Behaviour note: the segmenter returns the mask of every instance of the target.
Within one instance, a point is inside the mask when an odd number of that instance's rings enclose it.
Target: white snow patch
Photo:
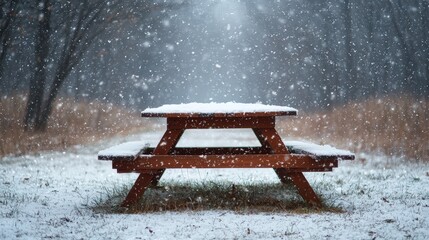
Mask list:
[[[132,142],[127,142],[107,148],[98,152],[98,155],[107,156],[133,156],[136,154],[146,146],[147,147],[150,145],[146,142],[142,141],[130,141]]]
[[[110,162],[98,161],[97,154],[99,150],[125,140],[142,140],[156,143],[162,137],[162,131],[144,134],[128,139],[113,139],[98,145],[70,149],[65,152],[47,152],[29,156],[6,157],[0,160],[0,239],[39,239],[48,238],[71,239],[285,239],[289,238],[306,239],[429,239],[429,180],[427,163],[400,162],[391,158],[367,155],[365,163],[357,160],[340,162],[340,166],[332,172],[324,173],[304,173],[309,182],[328,205],[342,208],[346,213],[321,213],[299,214],[284,212],[260,213],[256,212],[240,213],[213,210],[207,211],[163,212],[144,214],[116,214],[96,213],[91,210],[95,200],[102,199],[108,191],[124,184],[133,184],[138,174],[118,174],[111,167]],[[198,182],[225,181],[232,183],[279,183],[272,169],[179,169],[166,171],[160,183],[164,185],[173,182],[181,181],[185,182],[194,181]],[[234,132],[229,136],[225,131],[211,133],[204,145],[220,145],[219,139],[238,136],[245,145],[246,140],[255,138],[244,133]],[[192,141],[185,140],[181,145],[193,145]],[[204,143],[204,137],[197,137],[195,141]]]
[[[141,112],[144,113],[157,113],[155,114],[164,113],[201,113],[205,114],[216,113],[242,113],[265,112],[295,111],[296,112],[298,111],[293,108],[285,106],[266,105],[259,103],[237,103],[233,102],[219,103],[211,102],[213,103],[197,103],[193,103],[173,104],[169,104],[165,105],[155,108],[148,108]]]
[[[284,141],[285,145],[300,149],[306,152],[313,153],[311,154],[322,156],[343,155],[354,155],[353,153],[347,150],[338,149],[333,147],[329,145],[320,145],[309,142],[301,141]]]

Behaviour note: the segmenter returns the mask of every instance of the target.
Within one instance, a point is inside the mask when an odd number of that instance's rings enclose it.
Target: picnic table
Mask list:
[[[149,186],[157,184],[166,169],[183,168],[272,168],[282,183],[291,182],[305,201],[314,206],[321,206],[321,202],[302,172],[322,172],[329,171],[338,166],[338,160],[354,160],[354,154],[348,151],[301,141],[283,141],[276,129],[276,116],[297,116],[297,110],[289,107],[258,104],[224,103],[192,103],[186,104],[165,105],[157,108],[148,108],[141,113],[141,117],[154,118],[166,118],[166,131],[155,148],[148,145],[144,141],[126,142],[99,152],[98,160],[112,160],[112,166],[119,173],[139,173],[138,177],[121,206],[129,206],[138,202],[145,191]],[[261,146],[237,147],[176,147],[186,129],[234,129],[236,128],[247,128],[252,129]]]

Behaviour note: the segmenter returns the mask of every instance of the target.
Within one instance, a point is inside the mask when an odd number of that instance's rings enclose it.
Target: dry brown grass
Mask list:
[[[128,208],[118,207],[129,191],[129,186],[117,187],[106,190],[106,195],[95,201],[95,205],[94,210],[98,212],[121,213],[140,213],[170,211],[183,211],[228,210],[245,213],[250,212],[279,212],[302,213],[333,212],[343,212],[339,207],[325,205],[320,208],[316,208],[309,205],[302,200],[296,192],[295,188],[291,184],[247,183],[238,185],[226,182],[219,182],[200,182],[170,183],[155,187],[148,188],[145,193],[143,198],[136,204]]]
[[[32,133],[23,131],[23,120],[26,104],[26,97],[20,95],[1,99],[0,100],[0,157],[11,154],[18,155],[36,152],[46,150],[60,150],[74,145],[94,142],[107,137],[120,134],[126,134],[138,128],[143,129],[140,124],[139,111],[132,112],[112,105],[95,102],[81,102],[77,103],[73,101],[65,99],[59,99],[56,103],[51,118],[50,118],[47,131],[42,133]]]
[[[302,113],[293,120],[287,119],[282,120],[280,124],[282,129],[293,129],[289,132],[283,131],[284,135],[295,138],[299,137],[320,143],[331,144],[348,149],[357,153],[381,153],[390,156],[397,156],[404,157],[408,160],[429,161],[429,105],[426,99],[415,99],[409,96],[392,96],[378,99],[373,98],[360,103],[351,103],[345,106],[336,108],[331,111],[322,112],[317,114],[308,114]]]
[[[393,156],[403,156],[407,159],[421,161],[429,161],[429,105],[427,100],[417,100],[409,96],[394,96],[380,99],[372,99],[359,103],[351,103],[345,106],[336,108],[331,111],[322,112],[315,114],[308,114],[300,112],[299,116],[294,118],[283,118],[279,123],[279,129],[283,129],[283,135],[293,138],[301,138],[320,143],[329,144],[348,149],[357,153],[363,153],[377,152]],[[64,149],[72,145],[89,143],[118,134],[127,134],[136,129],[143,130],[138,111],[133,112],[108,104],[104,104],[95,102],[79,103],[64,99],[58,100],[56,104],[46,133],[36,134],[23,131],[22,122],[26,102],[25,95],[0,99],[0,157],[10,154],[18,155],[45,150],[53,150]]]

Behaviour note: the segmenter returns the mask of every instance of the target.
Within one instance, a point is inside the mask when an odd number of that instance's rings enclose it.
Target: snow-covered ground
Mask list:
[[[85,147],[75,147],[65,152],[48,152],[29,156],[7,157],[0,160],[0,239],[42,239],[46,238],[73,239],[265,239],[399,239],[429,239],[429,164],[417,164],[380,156],[358,156],[358,160],[354,161],[341,162],[339,168],[327,173],[305,173],[308,179],[318,193],[328,200],[331,205],[340,207],[345,213],[319,213],[301,214],[288,212],[272,213],[236,213],[229,211],[204,211],[162,212],[146,214],[111,214],[94,212],[92,208],[97,200],[102,199],[108,190],[124,184],[130,184],[136,179],[137,174],[117,174],[111,167],[110,162],[97,160],[97,151],[125,140],[126,139],[112,139],[101,144]],[[161,181],[167,182],[179,179],[186,181],[195,181],[268,182],[279,182],[272,169],[244,169],[212,170],[191,169],[187,170],[167,170]],[[218,142],[220,132],[209,136],[197,135],[194,141],[190,141],[187,134],[182,145],[198,143],[204,145],[226,144]],[[240,140],[232,144],[258,144],[245,133],[239,131],[231,133]],[[160,131],[130,137],[126,140],[148,139],[154,144],[160,136]]]

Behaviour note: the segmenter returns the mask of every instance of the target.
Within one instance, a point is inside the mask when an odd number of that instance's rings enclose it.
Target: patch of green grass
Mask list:
[[[164,183],[158,186],[149,188],[146,191],[140,202],[128,208],[119,207],[121,202],[125,197],[131,186],[115,186],[110,189],[105,189],[105,193],[94,200],[94,210],[97,212],[120,213],[141,213],[171,211],[183,211],[228,210],[240,213],[259,212],[281,212],[298,213],[341,212],[343,211],[336,207],[323,205],[321,208],[315,208],[305,203],[297,193],[293,186],[285,184],[254,183],[234,184],[227,182],[209,182],[197,183],[193,182],[177,183],[174,182],[170,183]]]

